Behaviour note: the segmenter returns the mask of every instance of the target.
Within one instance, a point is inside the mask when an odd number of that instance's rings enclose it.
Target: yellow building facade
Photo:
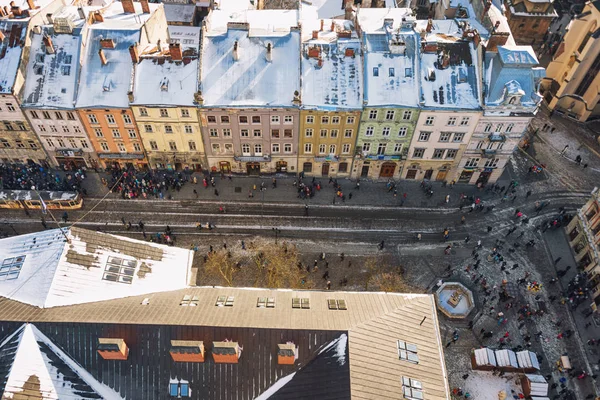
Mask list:
[[[306,175],[321,177],[350,177],[361,113],[360,111],[338,111],[300,110],[300,119],[298,161],[298,169]]]

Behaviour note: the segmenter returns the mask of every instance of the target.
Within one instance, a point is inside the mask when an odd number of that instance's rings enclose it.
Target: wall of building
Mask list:
[[[356,147],[357,148],[352,177],[357,178],[382,179],[399,179],[402,174],[402,168],[407,155],[419,113],[419,109],[399,108],[382,108],[366,107],[362,113]]]
[[[352,171],[352,163],[355,152],[355,145],[357,138],[361,115],[361,111],[336,111],[300,110],[300,131],[298,165],[299,171],[303,171],[307,176],[320,176],[349,177]]]
[[[84,166],[90,168],[98,168],[98,162],[97,156],[82,124],[78,114],[75,110],[50,110],[42,109],[28,108],[23,110],[27,116],[31,124],[33,130],[39,138],[42,146],[48,155],[48,161],[52,167],[67,165],[68,166]]]
[[[540,44],[548,30],[552,21],[557,15],[553,7],[551,2],[531,2],[527,0],[515,2],[512,0],[505,1],[506,15],[508,23],[514,38],[517,44],[529,45]],[[522,3],[526,11],[511,12],[511,6],[514,3]]]
[[[41,144],[31,127],[21,109],[17,100],[13,95],[4,94],[0,96],[0,159],[4,163],[25,163],[29,160],[33,161],[37,163],[44,164],[47,156],[43,149]]]
[[[147,160],[145,154],[143,145],[137,129],[133,115],[130,109],[77,109],[80,119],[97,154],[102,168],[111,167],[117,165],[122,168],[129,165],[139,169],[147,168]]]
[[[442,181],[451,181],[457,178],[458,165],[481,115],[481,112],[465,111],[456,112],[446,111],[426,111],[420,112],[408,153],[402,178],[419,180],[426,179]],[[456,118],[452,126],[451,118]]]
[[[297,169],[298,145],[298,130],[299,110],[291,108],[253,108],[235,109],[207,108],[199,110],[202,131],[209,168],[216,171],[240,173],[296,173]]]
[[[198,114],[195,107],[148,107],[132,106],[138,130],[142,139],[151,168],[184,169],[199,170],[206,167],[206,163],[201,131],[198,119]]]
[[[479,120],[468,144],[459,162],[457,181],[467,183],[484,185],[488,183],[495,183],[502,174],[509,160],[526,131],[532,116],[528,117],[482,116]]]

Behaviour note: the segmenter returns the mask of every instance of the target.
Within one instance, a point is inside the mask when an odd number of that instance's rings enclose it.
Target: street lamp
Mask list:
[[[277,228],[272,228],[273,232],[274,230],[275,236],[275,243],[278,244],[278,236],[281,232],[281,230]]]

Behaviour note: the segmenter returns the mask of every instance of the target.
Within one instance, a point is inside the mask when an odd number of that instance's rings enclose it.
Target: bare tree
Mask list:
[[[262,240],[254,243],[251,253],[252,262],[256,268],[257,273],[255,277],[255,286],[259,287],[276,288],[306,288],[310,286],[304,270],[298,267],[299,261],[297,247],[286,243],[276,244],[270,241]]]
[[[234,276],[239,269],[239,257],[234,257],[232,253],[226,249],[221,249],[208,254],[206,262],[204,265],[205,272],[210,276],[215,276],[220,278],[228,286],[233,286],[233,282]]]
[[[420,292],[420,290],[408,284],[404,278],[404,266],[392,266],[383,257],[370,257],[365,260],[364,265],[366,270],[365,285],[365,290],[407,293],[405,292],[415,293]]]

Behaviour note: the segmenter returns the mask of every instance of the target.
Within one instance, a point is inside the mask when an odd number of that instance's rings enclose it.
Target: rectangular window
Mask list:
[[[64,133],[69,133],[69,127],[65,125],[66,126],[62,126],[62,129]]]
[[[224,144],[224,149],[225,153],[233,154],[231,153],[235,152],[233,150],[233,144],[229,143],[225,143],[227,144]]]
[[[226,116],[221,116],[220,119],[221,123],[224,124],[228,124],[230,123],[230,119],[229,116],[228,116],[224,115]]]
[[[305,130],[305,137],[313,137],[313,132],[314,132],[312,128],[308,128],[306,129]]]
[[[402,386],[403,394],[404,398],[411,399],[415,399],[419,400],[424,398],[422,388],[422,383],[412,378],[402,377]]]
[[[480,160],[479,158],[471,158],[469,159],[468,159],[465,165],[465,167],[477,167]]]
[[[329,117],[327,116],[322,116],[321,119],[321,123],[324,124],[328,124],[329,122]]]
[[[122,117],[125,125],[126,123],[127,125],[132,124],[132,120],[130,116],[131,115],[126,114],[122,114]]]
[[[31,114],[32,119],[39,119],[39,117],[36,111],[30,111],[30,116]]]
[[[16,122],[17,126],[17,129],[23,131],[27,130],[26,129],[25,125],[24,123],[19,121],[20,122]]]
[[[485,125],[484,132],[486,133],[491,132],[492,128],[492,124],[490,123],[489,123]]]
[[[398,136],[401,137],[405,137],[407,134],[407,128],[405,127],[400,127],[399,129]]]
[[[284,138],[292,138],[293,136],[293,130],[291,129],[284,129]]]
[[[90,124],[98,124],[98,121],[95,115],[96,114],[87,114],[88,120]]]
[[[494,142],[490,142],[488,143],[486,148],[490,150],[493,149]]]
[[[499,159],[497,158],[493,159],[490,159],[485,162],[484,167],[489,168],[496,168],[499,162]]]
[[[116,122],[114,116],[111,114],[107,114],[106,117],[107,123],[113,125],[111,124],[116,124]]]
[[[212,137],[218,137],[218,130],[215,128],[210,128],[209,131],[209,136]]]
[[[365,131],[365,136],[373,136],[374,132],[374,127],[372,126],[368,126]]]
[[[240,132],[240,136],[243,137],[249,137],[249,130],[247,129],[241,129]]]
[[[250,155],[250,144],[242,144],[242,153],[245,155]]]
[[[470,117],[462,117],[460,124],[462,126],[468,126],[470,122]]]
[[[447,123],[448,126],[455,126],[456,124],[457,118],[455,117],[449,117]]]
[[[305,154],[309,154],[312,153],[312,144],[310,143],[305,143],[304,148],[304,152]]]
[[[25,144],[20,140],[16,140],[15,143],[17,148],[25,148]]]
[[[139,143],[133,143],[133,148],[135,152],[141,152],[141,147]]]
[[[262,145],[260,144],[255,144],[254,147],[254,151],[256,156],[258,156],[262,155]]]
[[[64,140],[60,138],[57,139],[57,140],[59,147],[65,148],[63,147],[65,147]]]
[[[193,141],[189,141],[188,144],[190,152],[191,151],[195,151],[197,150],[196,145],[197,144]]]
[[[419,136],[418,141],[425,142],[429,140],[431,133],[432,132],[420,132]]]
[[[36,149],[38,148],[37,144],[33,141],[29,140],[31,141],[28,141],[28,143],[31,149]],[[86,148],[88,147],[85,147],[82,144],[82,147]],[[87,142],[86,145],[87,146]]]
[[[370,110],[369,113],[369,119],[372,120],[376,119],[377,117],[378,111],[376,110]]]
[[[505,130],[506,133],[511,133],[514,127],[514,125],[515,124],[512,123],[508,124]]]
[[[413,73],[412,75],[412,68],[405,68],[405,77],[412,77]]]
[[[355,117],[351,116],[350,116],[348,117],[347,118],[347,122],[345,123],[350,124],[354,124],[355,122]]]
[[[481,140],[477,142],[476,149],[481,149],[483,146],[485,142],[482,140]]]
[[[389,77],[394,77],[395,75],[395,69],[393,68],[389,68]]]
[[[152,125],[148,124],[145,124],[144,126],[145,132],[150,133],[154,132],[153,131],[153,129]]]
[[[74,128],[73,128],[75,133],[81,133],[81,130],[79,126],[74,126]]]
[[[171,125],[166,125],[164,126],[165,130],[166,135],[167,134],[171,134],[173,133],[173,129]]]
[[[287,124],[293,123],[293,116],[291,115],[287,115],[285,116],[284,117],[284,123]]]
[[[94,132],[97,137],[104,137],[103,132],[101,128],[94,128]]]
[[[321,129],[320,132],[320,137],[322,138],[326,138],[328,133],[328,130],[326,129]]]
[[[118,129],[112,129],[112,133],[113,137],[118,138],[120,138],[121,137],[120,132]]]
[[[11,123],[9,122],[4,122],[5,128],[5,130],[9,131],[13,131],[14,129]]]
[[[262,133],[260,129],[254,129],[253,132],[253,137],[261,137],[262,135]]]
[[[12,112],[16,111],[16,110],[15,106],[11,103],[6,103],[6,104],[8,111]]]
[[[455,133],[453,138],[453,142],[462,142],[465,134],[461,132],[457,132],[459,133]]]
[[[333,138],[337,138],[338,136],[339,130],[337,129],[331,129],[330,133],[330,137]]]
[[[44,119],[52,119],[49,112],[45,111],[42,112]]]
[[[259,116],[252,116],[252,123],[255,124],[260,124],[261,122],[261,117]]]
[[[280,117],[278,116],[271,116],[271,123],[274,124],[279,124],[280,122]]]
[[[333,116],[331,119],[331,124],[332,124],[336,125],[340,123],[340,117],[338,116]]]
[[[403,143],[395,143],[394,148],[394,153],[401,153],[403,145],[401,144]]]
[[[314,123],[314,117],[315,116],[310,115],[306,116],[306,122],[307,124],[311,124]]]
[[[385,119],[389,121],[394,120],[395,114],[395,112],[393,111],[388,111],[387,110]]]
[[[177,149],[177,147],[176,142],[172,141],[171,142],[170,140],[169,145],[171,151],[176,151]]]
[[[379,68],[377,67],[373,67],[373,75],[374,77],[378,77],[379,75]]]
[[[423,158],[425,150],[424,148],[415,148],[413,154],[413,158]]]
[[[272,129],[271,132],[271,137],[274,138],[280,138],[280,130],[278,129]]]
[[[446,153],[446,159],[454,159],[456,157],[458,150],[456,149],[448,149]]]
[[[385,143],[380,143],[378,144],[377,155],[384,155],[386,150],[387,144]]]
[[[451,133],[449,132],[441,132],[440,135],[439,141],[442,142],[448,142],[450,141]]]
[[[57,111],[56,113],[55,111],[55,118],[58,120],[63,120],[63,116],[62,113]]]
[[[333,144],[329,146],[329,154],[335,154],[336,150],[336,145],[333,145]]]
[[[404,111],[403,114],[403,120],[410,120],[412,117],[412,111]]]
[[[70,120],[75,120],[75,117],[73,112],[67,112],[66,115],[67,115],[67,119]]]
[[[345,154],[349,154],[351,149],[351,145],[347,143],[346,143],[342,145],[342,153]]]
[[[190,125],[185,125],[184,127],[185,133],[191,134],[192,132],[193,134],[193,127]]]
[[[432,158],[435,159],[442,159],[445,151],[445,149],[434,149],[433,155]]]
[[[220,153],[220,144],[216,143],[214,143],[211,145],[213,154]],[[249,150],[248,148],[248,152],[249,154]]]
[[[429,116],[426,118],[425,125],[426,125],[430,126],[434,124],[435,117],[431,116]]]
[[[239,123],[242,124],[248,124],[248,117],[246,116],[239,116]]]
[[[50,147],[54,147],[54,143],[52,139],[48,138],[46,138],[47,145]],[[10,145],[7,146],[8,143],[4,141],[4,143],[3,141],[4,147],[10,147]]]
[[[274,154],[279,154],[280,150],[280,145],[277,143],[273,143],[272,146],[271,152]]]
[[[159,109],[160,117],[168,117],[168,110],[164,108],[160,108],[162,109]]]
[[[50,125],[49,128],[50,126],[50,131],[56,133],[58,132],[58,130],[56,126],[54,125]]]
[[[353,134],[353,130],[351,129],[346,129],[344,133],[344,137],[347,138],[351,138]]]
[[[384,127],[382,130],[382,136],[384,137],[388,137],[390,136],[391,128],[389,127]]]
[[[285,144],[284,145],[284,153],[291,153],[292,151],[292,144],[287,143]]]
[[[208,115],[207,118],[207,122],[210,123],[216,123],[216,116]],[[240,122],[241,120],[242,116],[241,118],[240,116]]]
[[[127,132],[128,132],[128,136],[131,138],[137,138],[137,134],[135,130],[136,129],[128,129]]]
[[[83,139],[81,139],[80,142],[81,147],[86,149],[89,148],[89,145],[87,141]]]
[[[371,144],[372,143],[365,142],[364,144],[363,142],[362,150],[364,153],[368,153],[370,152]]]
[[[224,128],[222,131],[223,137],[229,137],[227,138],[231,137],[231,129],[227,128]]]
[[[100,143],[102,150],[107,152],[109,151],[109,147],[107,143],[103,142],[101,143]]]
[[[188,109],[181,109],[181,117],[188,118],[186,117],[190,117],[190,114]],[[192,143],[194,142],[189,142]]]
[[[319,154],[325,154],[326,150],[326,145],[324,144],[320,144],[319,147]]]
[[[148,112],[146,108],[139,108],[139,115],[143,117],[147,117],[148,116]]]

